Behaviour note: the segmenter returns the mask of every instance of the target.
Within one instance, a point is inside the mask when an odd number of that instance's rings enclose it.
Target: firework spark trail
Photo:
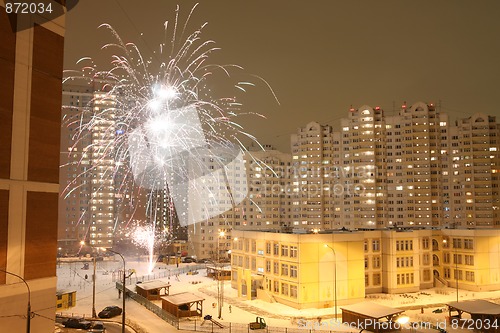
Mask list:
[[[244,130],[234,119],[242,115],[262,115],[251,112],[239,113],[242,105],[233,97],[213,97],[210,89],[211,81],[218,71],[230,79],[232,70],[241,70],[241,66],[209,64],[210,55],[218,49],[212,40],[203,40],[201,36],[205,23],[191,33],[187,32],[196,5],[191,10],[181,29],[178,6],[175,12],[173,30],[169,31],[169,22],[165,23],[165,41],[170,40],[170,46],[165,42],[160,45],[159,57],[144,58],[136,44],[124,42],[116,31],[107,23],[99,27],[109,31],[116,42],[103,45],[102,50],[119,50],[112,57],[110,70],[98,71],[91,58],[82,58],[76,63],[83,66],[80,72],[68,71],[65,80],[83,80],[93,85],[98,84],[102,86],[101,93],[95,94],[88,106],[84,107],[80,119],[68,119],[68,126],[77,126],[79,130],[75,142],[75,146],[97,127],[107,126],[100,139],[90,143],[84,151],[99,157],[85,171],[91,173],[102,166],[106,160],[113,160],[117,165],[105,167],[99,180],[114,179],[119,169],[123,172],[123,179],[134,179],[135,185],[125,181],[117,187],[120,194],[131,192],[136,185],[153,192],[159,189],[167,189],[171,201],[178,211],[182,209],[192,211],[193,207],[183,207],[177,192],[193,197],[191,191],[197,191],[199,198],[205,196],[214,200],[204,202],[194,208],[208,212],[211,204],[220,206],[215,215],[231,209],[246,197],[246,187],[242,194],[234,191],[224,192],[209,187],[204,183],[218,184],[228,182],[228,173],[235,163],[244,163],[242,157],[246,149],[240,136],[254,141],[263,149],[254,136]],[[148,248],[151,253],[156,218],[152,216],[151,224],[154,230],[137,228],[138,233],[133,239],[144,239],[136,242]],[[254,83],[238,81],[234,87],[244,92]],[[78,188],[70,183],[64,192],[67,196]],[[218,199],[230,197],[232,204],[224,206]],[[208,167],[207,160],[216,165],[215,172]],[[198,220],[212,216],[202,216],[198,214],[193,214]],[[274,95],[268,84],[258,76],[253,76],[265,83]],[[194,223],[192,219],[183,224]]]

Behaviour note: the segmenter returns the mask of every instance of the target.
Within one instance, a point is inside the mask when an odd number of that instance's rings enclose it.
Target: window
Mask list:
[[[256,251],[256,240],[252,240],[251,245],[252,253],[255,253]]]
[[[372,250],[373,252],[377,252],[380,251],[380,240],[376,239],[378,240],[372,240]]]
[[[467,249],[473,249],[474,245],[473,247],[473,239],[464,239],[464,248]]]
[[[372,267],[375,268],[380,268],[380,256],[374,256],[373,259]]]
[[[475,275],[473,271],[466,271],[466,281],[473,282],[475,282]]]
[[[453,238],[453,248],[456,249],[462,248],[462,244],[461,239],[457,238]]]
[[[366,288],[369,284],[369,275],[367,274],[365,274],[365,286]]]
[[[278,281],[274,281],[274,291],[275,293],[279,293],[279,283]]]
[[[425,281],[429,281],[431,278],[430,270],[428,269],[427,269],[423,271],[423,280]]]
[[[278,243],[274,243],[273,248],[273,255],[278,256],[279,254],[279,245]]]
[[[284,296],[288,296],[289,290],[289,285],[286,283],[282,283],[281,286],[281,294],[286,295]]]
[[[369,262],[368,257],[365,257],[364,263],[365,269],[369,268]]]
[[[271,242],[266,242],[266,254],[271,254]]]
[[[453,263],[456,264],[462,264],[462,255],[458,254],[453,254]]]
[[[279,274],[279,264],[276,260],[273,264],[273,273],[275,274]]]
[[[296,298],[298,297],[297,290],[297,286],[295,285],[290,285],[290,295],[292,298]]]
[[[271,273],[271,262],[270,260],[266,260],[266,272]]]
[[[281,256],[288,256],[289,249],[288,245],[282,245],[281,248]]]
[[[465,261],[465,265],[468,265],[473,266],[474,264],[474,256],[472,255],[464,255]]]
[[[429,249],[429,239],[428,237],[424,237],[422,240],[422,248],[425,249]]]
[[[298,250],[297,246],[290,246],[290,257],[295,258],[299,257],[298,256]]]
[[[423,265],[429,265],[430,263],[430,254],[423,254],[422,257],[423,261],[422,259]]]
[[[288,276],[288,265],[286,264],[282,264],[281,267],[281,275],[284,276]]]
[[[372,284],[375,286],[381,285],[381,274],[379,273],[374,273],[372,276]]]
[[[296,278],[298,277],[298,273],[297,266],[295,265],[290,265],[290,277]]]

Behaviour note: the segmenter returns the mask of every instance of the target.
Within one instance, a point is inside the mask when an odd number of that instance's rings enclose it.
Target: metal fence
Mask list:
[[[133,292],[127,292],[128,296],[138,303],[142,305],[162,319],[171,325],[178,329],[179,322],[178,318],[165,311],[159,306],[150,301],[142,296],[137,294]],[[119,285],[117,282],[117,287]]]
[[[206,264],[190,264],[192,265],[175,268],[166,268],[147,275],[139,276],[135,275],[135,274],[128,278],[126,284],[128,285],[135,284],[138,282],[143,282],[163,278],[176,278],[176,276],[180,274],[184,274],[191,271],[196,271],[206,269]],[[113,273],[112,279],[114,281],[112,282],[121,281],[123,275],[122,274],[123,270],[119,273]]]
[[[335,333],[341,331],[318,329],[315,328],[324,328],[326,325],[319,325],[311,327],[305,325],[301,329],[296,322],[294,328],[284,327],[273,327],[267,326],[263,329],[251,330],[249,325],[244,323],[219,322],[215,321],[199,319],[180,319],[165,311],[159,306],[133,291],[127,290],[127,296],[142,305],[162,319],[166,322],[179,330],[197,331],[201,332],[220,333],[248,333],[252,332],[259,333]],[[163,272],[158,272],[153,274],[140,277],[130,278],[127,284],[134,284],[140,281],[142,282],[152,280],[159,278],[174,277],[178,274],[187,273],[187,272],[206,268],[206,265],[193,265],[177,268],[167,269]],[[116,287],[121,290],[122,286],[120,282],[116,282]],[[323,324],[327,324],[325,321]]]
[[[252,330],[248,324],[225,322],[221,322],[222,327],[209,320],[183,320],[178,322],[177,330],[184,330],[215,333],[248,333],[252,332],[259,333],[326,333],[334,333],[338,331],[330,330],[318,330],[311,328],[300,328],[278,327],[273,327],[267,326],[263,329]]]

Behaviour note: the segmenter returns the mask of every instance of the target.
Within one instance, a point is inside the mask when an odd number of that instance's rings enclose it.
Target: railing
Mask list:
[[[209,320],[201,320],[189,320],[179,321],[178,330],[183,330],[215,333],[249,333],[253,332],[258,333],[329,333],[341,332],[340,331],[330,330],[321,330],[321,328],[331,327],[331,328],[335,327],[336,323],[327,321],[320,323],[317,322],[313,325],[308,326],[304,323],[298,322],[296,328],[282,327],[273,327],[267,326],[263,329],[252,330],[248,324],[225,322],[221,322],[222,328],[218,326]],[[302,328],[298,327],[303,324]]]
[[[159,306],[132,291],[127,290],[125,295],[142,305],[162,319],[166,322],[179,330],[198,331],[202,332],[233,333],[248,333],[252,332],[261,333],[333,333],[341,331],[327,330],[321,330],[321,328],[331,328],[335,327],[336,323],[330,321],[318,322],[311,322],[303,320],[294,321],[296,328],[280,327],[271,327],[267,326],[263,329],[257,330],[251,330],[249,325],[241,323],[220,322],[222,328],[210,320],[196,319],[180,319],[165,311]],[[180,271],[186,271],[193,270],[194,266],[180,269]],[[121,290],[121,283],[116,282],[116,287]]]
[[[162,319],[171,325],[179,329],[179,319],[176,317],[165,311],[159,306],[150,301],[142,296],[137,294],[133,292],[128,292],[128,296],[138,303],[142,305]]]
[[[184,274],[190,271],[195,271],[203,269],[206,269],[206,264],[190,264],[192,265],[175,268],[166,268],[147,275],[140,276],[134,275],[127,279],[126,285],[130,285],[134,284],[134,285],[138,282],[143,282],[162,278],[175,277],[180,274]],[[113,274],[113,281],[121,281],[122,277],[121,273],[119,274]]]

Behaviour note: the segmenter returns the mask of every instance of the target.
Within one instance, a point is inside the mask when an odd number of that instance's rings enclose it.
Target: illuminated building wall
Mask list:
[[[319,227],[329,228],[334,226],[333,219],[334,202],[332,185],[334,180],[331,176],[334,172],[335,167],[332,163],[332,155],[335,142],[333,138],[333,132],[331,126],[323,126],[316,122],[312,122],[301,128],[299,128],[297,134],[292,135],[291,141],[293,166],[294,168],[293,180],[292,184],[296,189],[292,198],[292,207],[299,208],[291,221],[294,227],[314,228]]]
[[[294,227],[328,229],[345,227],[374,229],[392,226],[441,226],[498,227],[500,223],[498,213],[500,196],[498,190],[499,143],[497,138],[500,134],[495,118],[480,113],[451,123],[447,114],[438,112],[436,105],[419,102],[410,106],[405,103],[397,115],[385,116],[383,110],[378,107],[363,106],[357,109],[351,108],[348,117],[340,121],[340,132],[332,131],[330,127],[311,122],[292,136],[293,163],[297,171],[293,180],[297,196],[292,198],[292,205],[300,206],[300,215],[290,221]]]
[[[335,283],[337,280],[337,305],[362,301],[366,295],[377,293],[401,293],[416,292],[434,287],[449,287],[446,292],[453,293],[458,278],[459,295],[465,291],[496,291],[500,286],[500,230],[434,229],[419,229],[344,231],[309,233],[288,233],[273,231],[233,230],[231,265],[232,269],[232,287],[238,290],[238,296],[250,299],[256,298],[271,302],[276,301],[296,308],[321,307],[333,307]]]
[[[91,184],[90,207],[90,230],[87,238],[91,246],[113,247],[113,230],[115,222],[115,206],[114,202],[115,198],[115,163],[114,154],[110,154],[108,151],[114,149],[116,102],[115,96],[109,96],[103,92],[96,92],[94,101],[92,102],[94,112],[100,115],[94,122],[92,128],[92,140],[90,149],[92,174]]]
[[[55,323],[56,267],[59,182],[59,173],[62,79],[65,23],[63,15],[52,21],[47,22],[39,15],[15,14],[7,15],[4,2],[0,6],[0,96],[0,268],[23,278],[29,284],[31,309],[36,315],[31,320],[31,333],[53,332]],[[0,327],[3,332],[25,332],[27,323],[28,291],[26,285],[16,276],[0,272]],[[61,1],[51,1],[52,8],[64,11],[60,6]],[[16,32],[23,25],[27,27]]]
[[[84,240],[89,230],[89,202],[91,190],[91,155],[87,148],[91,145],[91,132],[79,132],[80,120],[86,123],[90,122],[90,112],[83,112],[89,105],[93,97],[93,89],[91,85],[83,86],[63,84],[62,113],[60,171],[60,190],[62,194],[59,199],[58,250],[59,255],[73,254],[77,252],[80,246],[80,241]]]
[[[257,229],[280,228],[283,221],[289,221],[293,212],[290,204],[291,188],[289,176],[291,164],[291,158],[289,154],[279,152],[270,147],[266,147],[267,151],[256,151],[252,150],[244,155],[246,166],[244,170],[235,165],[235,170],[228,170],[228,177],[233,177],[232,184],[239,185],[246,185],[248,189],[248,197],[232,209],[222,214],[217,215],[207,220],[188,226],[188,237],[190,245],[189,254],[195,255],[199,258],[228,258],[228,252],[231,248],[231,230],[235,227],[246,227]],[[214,168],[218,166],[214,163]]]
[[[336,300],[338,305],[354,303],[364,300],[365,294],[363,260],[363,232],[339,232],[320,234],[300,234],[253,231],[233,230],[232,269],[232,287],[238,290],[238,297],[257,298],[271,302],[275,301],[296,308],[315,308],[332,307]],[[335,260],[337,264],[335,270]]]

